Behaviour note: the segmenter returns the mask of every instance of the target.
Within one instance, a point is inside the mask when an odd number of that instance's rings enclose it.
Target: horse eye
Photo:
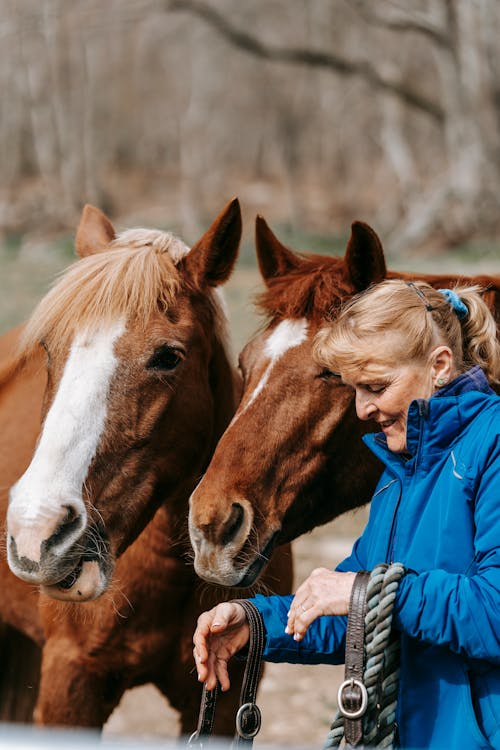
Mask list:
[[[330,379],[336,379],[340,380],[341,378],[340,374],[334,372],[326,368],[325,368],[316,376],[325,380]]]
[[[154,369],[171,371],[177,367],[182,360],[182,356],[180,350],[168,345],[164,345],[156,349],[146,366],[147,369]]]

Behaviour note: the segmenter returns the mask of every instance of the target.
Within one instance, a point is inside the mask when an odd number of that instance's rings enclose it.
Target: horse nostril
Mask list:
[[[60,519],[59,525],[57,527],[50,537],[44,542],[44,546],[49,549],[63,542],[77,532],[82,523],[82,516],[78,508],[68,504],[63,506],[64,514]]]
[[[225,524],[221,537],[221,541],[223,545],[227,544],[232,541],[239,529],[240,529],[244,519],[244,509],[242,505],[238,503],[233,503],[231,512],[229,517]]]

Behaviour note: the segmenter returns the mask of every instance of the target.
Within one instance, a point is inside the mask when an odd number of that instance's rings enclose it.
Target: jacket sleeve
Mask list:
[[[296,642],[291,635],[285,633],[287,614],[294,596],[270,596],[256,595],[251,601],[259,610],[263,620],[266,634],[263,656],[265,661],[312,664],[342,664],[344,660],[347,618],[338,616],[323,616],[312,622],[301,642]],[[339,564],[336,569],[341,572],[356,572],[363,568],[364,533],[355,543],[351,555]]]
[[[419,573],[410,572],[401,581],[395,602],[394,625],[410,636],[435,645],[445,645],[456,653],[500,664],[500,535],[500,451],[497,437],[494,448],[477,484],[474,513],[475,527],[474,547],[475,557],[470,570],[463,574],[453,574],[440,570],[432,570]]]

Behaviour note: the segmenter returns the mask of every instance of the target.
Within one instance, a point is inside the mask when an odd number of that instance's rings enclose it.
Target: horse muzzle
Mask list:
[[[108,543],[103,530],[92,524],[72,547],[61,555],[56,554],[50,545],[43,544],[39,561],[34,561],[24,556],[19,557],[15,538],[10,537],[8,547],[9,567],[16,576],[30,583],[40,585],[42,592],[51,597],[66,601],[87,601],[97,598],[105,591],[111,579],[114,566]]]

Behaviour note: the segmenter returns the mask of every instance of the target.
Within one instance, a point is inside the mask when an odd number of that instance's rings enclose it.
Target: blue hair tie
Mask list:
[[[439,289],[438,291],[442,294],[451,305],[459,320],[462,321],[468,316],[469,312],[467,307],[457,294],[453,290],[449,289]]]

